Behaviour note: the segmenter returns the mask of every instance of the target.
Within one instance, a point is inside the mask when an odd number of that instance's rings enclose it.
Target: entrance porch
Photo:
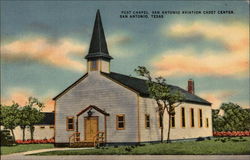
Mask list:
[[[76,132],[75,132],[70,136],[69,137],[69,146],[72,147],[94,147],[98,146],[103,145],[107,142],[107,116],[109,116],[109,114],[105,111],[93,105],[90,105],[90,106],[86,108],[79,112],[76,116],[77,117],[76,122]],[[97,111],[97,112],[102,114],[104,116],[104,120],[102,125],[104,126],[103,130],[99,130],[99,116],[93,116],[93,110]],[[87,113],[87,116],[84,117],[83,128],[84,128],[82,134],[83,134],[82,136],[80,131],[79,133],[79,116],[84,115],[82,114]],[[81,140],[81,137],[83,137],[83,140]]]

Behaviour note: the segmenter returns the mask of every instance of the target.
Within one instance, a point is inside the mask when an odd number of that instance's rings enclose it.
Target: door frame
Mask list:
[[[86,139],[86,120],[89,118],[93,118],[97,119],[97,132],[99,132],[99,116],[90,116],[92,117],[87,116],[85,117],[84,118],[84,133],[83,131],[84,135],[84,137],[83,137],[85,141]]]

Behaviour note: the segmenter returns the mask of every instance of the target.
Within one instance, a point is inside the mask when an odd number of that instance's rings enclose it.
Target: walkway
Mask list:
[[[198,156],[190,155],[114,155],[116,156],[110,155],[85,155],[81,156],[77,155],[73,156],[66,156],[68,155],[62,156],[28,156],[20,155],[18,156],[10,155],[8,156],[4,156],[3,155],[2,160],[98,160],[147,160],[248,160],[250,159],[250,155],[242,155],[234,156],[224,155],[202,155]]]
[[[250,159],[250,155],[195,155],[145,155],[75,155],[55,156],[32,156],[28,154],[32,154],[51,151],[70,150],[93,149],[94,148],[51,148],[49,149],[43,149],[25,152],[6,155],[1,156],[1,160],[98,160],[149,160],[248,160]]]

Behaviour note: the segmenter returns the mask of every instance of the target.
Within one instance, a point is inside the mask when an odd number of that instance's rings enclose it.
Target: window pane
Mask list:
[[[159,119],[159,126],[162,127],[163,126],[162,117],[160,114]]]
[[[68,124],[68,129],[73,129],[73,124]]]
[[[192,107],[191,112],[191,127],[194,127],[194,109]]]
[[[73,119],[71,118],[69,118],[68,121],[68,123],[73,123]]]
[[[145,120],[146,128],[149,128],[150,126],[150,116],[149,115],[145,115]]]
[[[185,109],[183,107],[181,111],[182,111],[182,127],[185,127]]]
[[[171,126],[174,127],[175,127],[175,116],[171,116]]]
[[[202,110],[200,108],[199,112],[200,118],[200,127],[204,126],[203,125],[202,116]]]
[[[124,121],[124,117],[123,116],[119,116],[118,119],[118,121]]]
[[[124,128],[124,123],[123,122],[119,122],[118,124],[118,128]]]

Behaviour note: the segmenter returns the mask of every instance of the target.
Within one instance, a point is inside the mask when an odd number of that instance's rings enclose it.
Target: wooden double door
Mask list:
[[[94,138],[98,132],[98,117],[85,117],[84,120],[84,137],[85,141],[92,142],[94,141]]]

